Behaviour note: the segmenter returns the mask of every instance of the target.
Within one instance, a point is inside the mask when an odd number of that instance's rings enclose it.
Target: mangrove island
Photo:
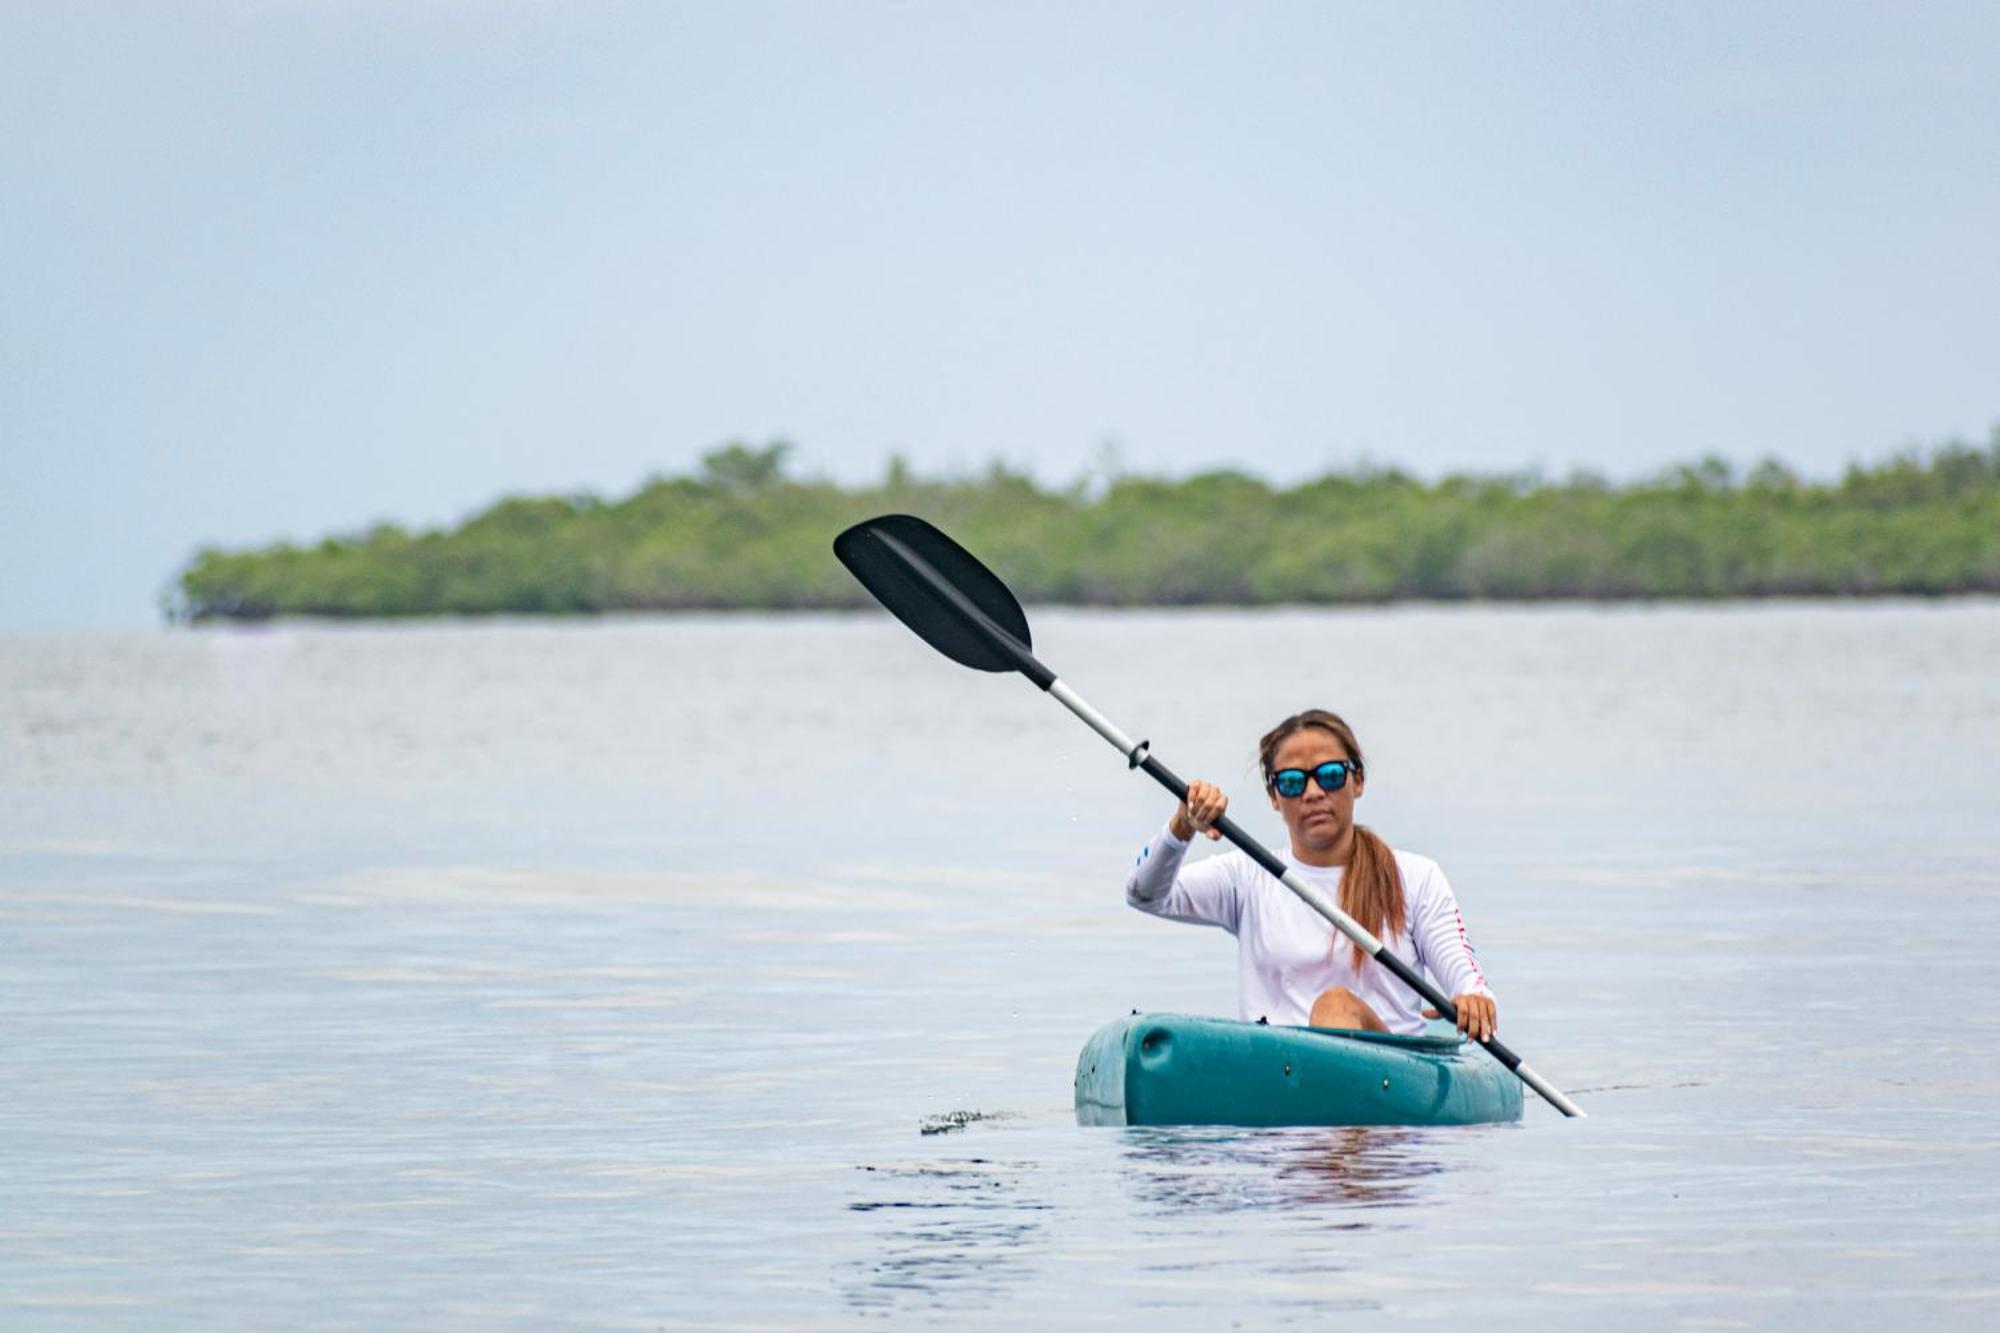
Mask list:
[[[656,477],[622,500],[576,495],[506,498],[450,529],[411,532],[390,523],[309,544],[197,552],[175,578],[164,609],[176,621],[749,609],[856,608],[870,602],[830,553],[830,539],[847,525],[879,512],[906,511],[934,521],[999,570],[1026,601],[1102,606],[1371,603],[1400,599],[1604,599],[1947,594],[2000,591],[2000,426],[1984,448],[1958,441],[1849,468],[1838,480],[1808,481],[1775,460],[1741,471],[1714,457],[1620,485],[1593,474],[1454,475],[1427,482],[1393,468],[1359,467],[1279,488],[1238,470],[1217,470],[1176,479],[1118,474],[1053,488],[998,462],[976,476],[920,478],[896,458],[877,485],[853,486],[791,475],[789,445],[731,443],[707,453],[693,475]]]

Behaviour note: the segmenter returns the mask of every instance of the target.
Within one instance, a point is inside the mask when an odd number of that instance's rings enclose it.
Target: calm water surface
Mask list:
[[[1470,1130],[1087,1130],[1072,1123],[1072,1060],[1092,1028],[1131,1008],[1234,1012],[1231,941],[1124,909],[1123,867],[1168,810],[1163,796],[1025,682],[956,669],[882,616],[0,637],[0,1314],[6,1327],[447,1326],[734,1328],[877,1326],[1426,1327],[1989,1328],[2000,1314],[2000,603],[1035,615],[1042,656],[1176,769],[1230,785],[1254,832],[1281,835],[1254,797],[1251,745],[1276,716],[1315,703],[1345,711],[1370,749],[1365,821],[1447,866],[1497,990],[1507,1039],[1593,1113]],[[953,1111],[991,1117],[926,1134]]]

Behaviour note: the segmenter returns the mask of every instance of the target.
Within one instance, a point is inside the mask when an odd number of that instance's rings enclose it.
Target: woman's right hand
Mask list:
[[[1197,832],[1204,833],[1211,839],[1219,839],[1222,835],[1212,825],[1223,816],[1228,804],[1228,798],[1218,787],[1198,779],[1188,783],[1187,797],[1176,810],[1170,822],[1170,829],[1174,836],[1183,841],[1190,841]]]

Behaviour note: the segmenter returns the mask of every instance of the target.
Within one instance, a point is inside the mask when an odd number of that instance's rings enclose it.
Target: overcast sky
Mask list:
[[[892,3],[511,3],[506,0],[4,0],[0,34],[0,629],[154,624],[156,593],[195,547],[456,519],[507,492],[626,491],[728,439],[792,439],[802,469],[862,480],[900,451],[920,469],[973,468],[996,456],[1067,481],[1114,440],[1127,470],[1178,473],[1229,464],[1284,482],[1362,458],[1421,471],[1587,466],[1627,477],[1712,451],[1745,462],[1771,453],[1820,476],[1912,443],[1988,437],[2000,399],[2000,4],[1880,4]]]

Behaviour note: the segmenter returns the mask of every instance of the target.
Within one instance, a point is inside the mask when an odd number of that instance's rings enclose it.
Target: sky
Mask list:
[[[1976,3],[1145,3],[864,0],[594,3],[589,0],[5,0],[0,35],[0,630],[133,629],[159,624],[158,595],[194,549],[455,521],[508,493],[625,493],[727,441],[791,440],[797,470],[862,482],[900,453],[918,472],[979,469],[996,457],[1058,483],[1105,465],[1172,476],[1231,466],[1284,483],[1363,461],[1419,472],[1594,469],[1624,479],[1713,452],[1745,464],[1771,455],[1818,477],[1908,446],[1989,438],[2000,403],[2000,5]]]

